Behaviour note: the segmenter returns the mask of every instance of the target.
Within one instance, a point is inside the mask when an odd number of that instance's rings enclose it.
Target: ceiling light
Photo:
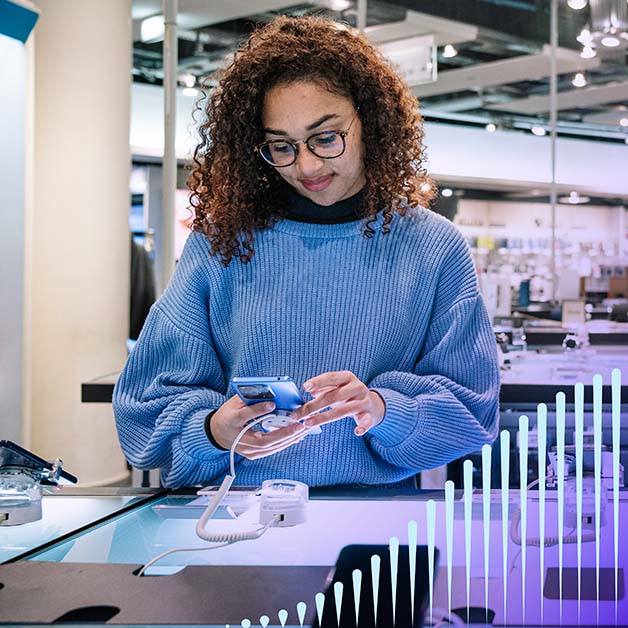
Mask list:
[[[443,53],[443,57],[446,58],[450,58],[455,57],[458,53],[457,49],[452,45],[451,44],[447,44],[444,49]]]
[[[181,76],[180,75],[179,79],[186,87],[191,88],[195,86],[196,84],[196,78],[194,75],[190,74],[185,74]]]
[[[568,0],[568,3],[567,3],[569,7],[575,10],[580,10],[584,8],[587,4],[587,0]]]
[[[606,35],[608,36],[604,36],[601,40],[601,44],[606,47],[617,47],[621,44],[620,39],[616,37],[611,35]]]
[[[140,28],[140,38],[143,43],[153,43],[157,41],[163,40],[165,31],[164,20],[164,15],[156,15],[142,20]]]
[[[573,80],[572,79],[572,84],[576,87],[582,87],[586,85],[587,83],[586,79],[583,73],[579,72],[577,73],[576,73]]]
[[[593,38],[589,29],[583,28],[580,34],[576,39],[585,46],[589,46],[593,43]]]
[[[196,97],[198,93],[198,90],[194,87],[187,87],[183,88],[182,93],[184,96],[191,97]]]
[[[490,132],[491,133],[495,132],[497,130],[497,126],[493,123],[487,123],[485,127],[486,131]]]
[[[444,197],[451,197],[453,194],[453,190],[449,188],[443,188],[441,191],[441,195]]]
[[[577,204],[584,204],[590,202],[590,197],[586,196],[582,196],[576,191],[571,191],[568,196],[562,196],[558,198],[558,201],[562,203]]]
[[[624,141],[628,146],[628,137],[626,137]]]
[[[546,130],[543,126],[537,125],[535,125],[531,127],[531,132],[536,136],[542,136],[546,135],[547,131]]]
[[[580,55],[581,58],[586,59],[594,58],[597,54],[595,50],[592,46],[586,45],[584,45]]]
[[[624,127],[628,127],[628,118],[624,117],[622,118],[621,118],[619,122],[620,126]]]

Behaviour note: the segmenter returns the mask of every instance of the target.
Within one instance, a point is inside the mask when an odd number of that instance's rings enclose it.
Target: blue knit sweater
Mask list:
[[[391,483],[472,452],[495,439],[498,428],[499,371],[492,328],[477,287],[475,272],[466,242],[450,222],[425,209],[394,217],[389,234],[382,234],[379,224],[372,239],[362,236],[363,221],[321,225],[284,220],[254,236],[255,258],[245,265],[235,258],[227,268],[211,255],[205,236],[192,232],[168,288],[153,307],[115,388],[113,402],[121,446],[131,464],[142,469],[161,468],[164,485],[175,487],[219,482],[228,470],[228,454],[210,444],[203,427],[206,416],[233,394],[227,387],[232,376],[292,376],[300,387],[306,379],[328,371],[348,370],[381,395],[386,405],[385,419],[361,438],[354,435],[355,421],[349,417],[322,427],[322,432],[276,454],[255,461],[236,456],[236,484],[258,484],[270,478],[299,479],[311,486],[351,483],[376,484]]]

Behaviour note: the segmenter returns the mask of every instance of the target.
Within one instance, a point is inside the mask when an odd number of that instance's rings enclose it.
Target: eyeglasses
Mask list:
[[[341,156],[346,151],[346,137],[357,116],[357,110],[347,130],[338,130],[316,133],[303,140],[292,142],[285,140],[271,140],[259,144],[256,149],[265,161],[275,167],[286,167],[295,163],[298,155],[298,144],[303,143],[316,156],[322,159],[333,159]]]

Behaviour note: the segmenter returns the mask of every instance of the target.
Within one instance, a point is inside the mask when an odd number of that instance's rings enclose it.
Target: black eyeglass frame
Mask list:
[[[355,114],[346,130],[332,130],[315,133],[303,140],[293,142],[283,139],[271,140],[267,140],[259,144],[255,147],[255,151],[263,158],[265,162],[275,168],[280,168],[292,166],[297,161],[299,151],[298,144],[305,144],[309,151],[320,159],[335,159],[343,155],[346,150],[346,138],[355,120],[358,116],[359,108],[356,108]],[[343,146],[341,152],[337,155],[327,157],[318,155],[309,143],[314,137],[327,135],[328,134],[336,134],[341,137]],[[274,143],[281,143],[291,145],[294,155],[293,160],[289,163],[281,165],[277,165],[269,161],[262,152],[262,148]]]

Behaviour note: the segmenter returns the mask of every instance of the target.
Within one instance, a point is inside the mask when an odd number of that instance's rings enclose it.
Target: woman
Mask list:
[[[493,332],[478,290],[473,264],[464,240],[452,224],[427,209],[430,185],[423,168],[422,127],[416,101],[407,87],[364,37],[323,19],[282,17],[254,33],[238,52],[208,100],[190,180],[195,224],[169,287],[154,306],[115,389],[114,406],[122,448],[129,461],[138,468],[161,468],[163,484],[173,486],[217,483],[228,470],[228,450],[245,423],[274,409],[262,403],[247,407],[228,389],[232,376],[292,376],[307,394],[308,401],[293,415],[300,422],[269,433],[248,431],[237,447],[236,484],[257,484],[268,478],[294,478],[312,485],[393,483],[476,450],[497,436],[499,378]]]

